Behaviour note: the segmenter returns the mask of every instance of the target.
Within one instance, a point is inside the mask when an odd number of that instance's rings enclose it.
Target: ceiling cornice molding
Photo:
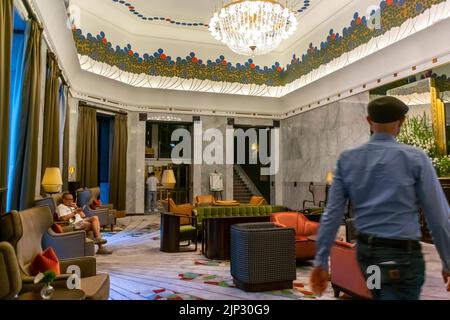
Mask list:
[[[205,92],[270,97],[283,97],[376,52],[380,51],[440,21],[450,17],[450,0],[421,0],[420,6],[414,2],[384,4],[384,29],[370,30],[366,18],[356,13],[349,28],[345,28],[342,35],[331,30],[326,43],[322,42],[320,50],[311,44],[307,54],[300,57],[294,55],[290,63],[284,68],[276,61],[272,67],[254,65],[251,59],[244,65],[238,64],[234,65],[223,58],[208,63],[192,53],[185,59],[181,57],[172,58],[161,49],[154,53],[137,53],[129,43],[124,49],[109,42],[104,32],[100,32],[97,36],[83,35],[82,29],[73,31],[82,69],[120,81],[132,86],[139,87]],[[404,15],[413,10],[410,17]],[[432,11],[442,11],[440,15]],[[401,16],[404,21],[397,17],[397,13]],[[345,50],[348,46],[350,51]]]

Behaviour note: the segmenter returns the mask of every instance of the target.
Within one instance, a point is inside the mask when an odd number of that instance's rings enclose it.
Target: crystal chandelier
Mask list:
[[[210,22],[209,27],[210,32],[216,40],[224,42],[231,50],[238,54],[250,56],[266,54],[276,49],[284,39],[288,39],[293,34],[297,28],[298,23],[295,14],[276,0],[232,0],[219,11],[215,13]]]

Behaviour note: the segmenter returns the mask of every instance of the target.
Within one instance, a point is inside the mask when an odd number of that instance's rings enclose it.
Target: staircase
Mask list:
[[[234,170],[234,200],[235,200],[241,203],[249,203],[252,196],[251,192],[245,183],[241,178],[237,172],[238,171]]]

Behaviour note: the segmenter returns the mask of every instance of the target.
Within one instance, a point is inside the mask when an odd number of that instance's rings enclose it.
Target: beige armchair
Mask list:
[[[0,217],[0,241],[8,241],[14,248],[18,263],[20,275],[22,282],[22,293],[36,290],[37,286],[34,282],[34,278],[30,272],[30,265],[37,254],[43,251],[42,245],[46,233],[53,223],[53,218],[49,208],[46,206],[34,208],[20,212],[15,211]],[[62,273],[66,272],[69,266],[76,265],[81,268],[81,285],[82,289],[86,294],[86,299],[99,300],[105,300],[109,298],[109,291],[110,285],[109,274],[96,274],[96,261],[95,257],[81,257],[83,258],[64,259],[60,259],[60,266]],[[55,282],[55,286],[65,286],[69,275],[63,274],[58,276]]]
[[[15,255],[14,248],[7,242],[1,242],[0,245],[0,300],[9,300],[15,298],[19,293],[21,289],[21,279],[18,267],[17,259]]]

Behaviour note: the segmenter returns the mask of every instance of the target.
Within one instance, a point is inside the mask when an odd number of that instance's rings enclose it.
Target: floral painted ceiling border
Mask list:
[[[210,81],[217,84],[222,83],[234,84],[234,87],[253,85],[262,86],[259,90],[253,90],[254,94],[274,96],[280,95],[280,88],[288,86],[302,77],[359,47],[401,25],[409,19],[417,17],[433,6],[448,0],[387,0],[380,3],[381,21],[382,28],[378,30],[369,28],[368,23],[368,18],[356,12],[349,26],[343,29],[341,34],[331,30],[326,40],[322,41],[319,47],[311,43],[308,50],[300,57],[294,54],[291,63],[284,68],[277,61],[271,66],[260,66],[253,63],[252,58],[243,64],[238,63],[234,64],[226,59],[225,55],[209,60],[204,60],[193,52],[185,57],[172,57],[162,49],[149,53],[142,54],[134,51],[131,43],[123,47],[118,45],[114,47],[108,40],[105,33],[101,32],[95,37],[89,33],[85,36],[80,28],[72,31],[83,68],[94,70],[93,63],[101,63],[102,67],[111,67],[106,71],[96,72],[103,75],[111,74],[117,71],[138,75],[146,75],[150,77],[159,77],[191,80]],[[139,80],[127,83],[137,86],[144,81]],[[267,93],[271,88],[275,88],[276,92]],[[120,75],[114,75],[110,78],[120,78]],[[178,85],[173,83],[169,86],[174,87]]]
[[[144,21],[152,21],[163,22],[177,26],[184,27],[204,27],[208,28],[209,27],[208,23],[200,22],[193,22],[179,21],[170,17],[162,17],[146,15],[140,12],[138,8],[132,1],[116,0],[112,0],[113,3],[124,6],[128,9],[130,14],[134,15],[135,17]],[[305,12],[310,6],[312,0],[297,0],[297,2],[294,10],[298,14]]]

